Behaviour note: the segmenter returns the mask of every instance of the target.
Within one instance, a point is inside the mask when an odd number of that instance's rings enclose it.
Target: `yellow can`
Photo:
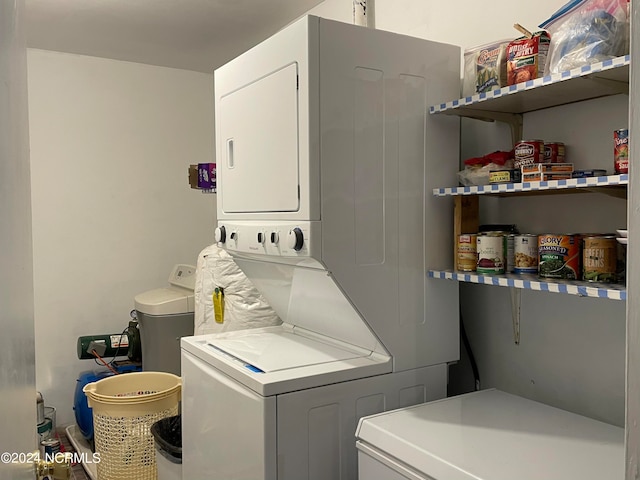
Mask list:
[[[617,243],[615,235],[600,235],[598,236],[587,236],[583,238],[583,260],[582,264],[583,268],[582,277],[583,281],[610,283],[615,283],[617,280]]]
[[[468,271],[466,272],[476,271],[477,261],[477,234],[463,234],[458,236],[457,243],[457,269],[460,271]]]

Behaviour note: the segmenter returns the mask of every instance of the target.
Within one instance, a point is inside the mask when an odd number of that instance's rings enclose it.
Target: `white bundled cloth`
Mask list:
[[[194,323],[194,334],[197,335],[279,325],[282,321],[260,293],[237,265],[233,259],[226,251],[214,244],[205,248],[198,256],[196,272],[196,279],[194,291],[195,304]],[[224,292],[224,323],[217,323],[215,319],[213,297],[216,288],[222,288]]]

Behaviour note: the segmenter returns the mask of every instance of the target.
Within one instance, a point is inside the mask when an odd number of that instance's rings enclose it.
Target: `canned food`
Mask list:
[[[515,258],[513,271],[520,274],[527,273],[538,273],[538,235],[525,234],[515,236],[514,241],[514,254]]]
[[[40,442],[40,449],[41,457],[45,459],[51,459],[58,453],[60,453],[60,440],[52,438],[51,439],[47,439]]]
[[[589,169],[587,170],[574,170],[572,173],[572,178],[584,178],[589,177],[606,176],[607,172],[603,169]]]
[[[510,234],[506,236],[506,253],[505,268],[505,272],[513,272],[515,265],[515,252],[514,247],[516,234]]]
[[[475,271],[477,264],[477,234],[463,234],[458,236],[457,249],[457,269],[461,271]]]
[[[583,247],[583,269],[582,280],[593,282],[614,283],[619,279],[617,273],[618,267],[617,263],[618,257],[616,237],[613,235],[602,235],[598,236],[590,236],[584,237],[582,241]]]
[[[536,163],[544,163],[544,142],[541,140],[524,140],[516,143],[514,150],[514,167],[518,169],[524,166]]]
[[[571,279],[574,280],[579,278],[580,266],[580,236],[572,234],[546,234],[538,236],[538,252],[539,264],[538,271],[540,277],[549,278]]]
[[[622,284],[626,283],[626,271],[627,249],[627,245],[617,242],[617,275],[618,283],[622,283]]]
[[[628,173],[629,163],[629,152],[628,148],[629,146],[628,129],[622,129],[614,131],[614,166],[616,174],[624,174]]]
[[[497,234],[493,235],[487,235],[479,235],[477,238],[477,246],[478,258],[476,272],[483,274],[505,274],[506,236]]]
[[[37,430],[38,440],[41,441],[49,439],[51,437],[53,429],[52,420],[45,417],[45,421],[38,425],[37,426]]]
[[[553,142],[549,143],[544,143],[544,163],[565,163],[565,147],[564,143],[558,142]]]

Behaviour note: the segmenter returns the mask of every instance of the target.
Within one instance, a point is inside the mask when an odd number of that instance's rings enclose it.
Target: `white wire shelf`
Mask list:
[[[483,275],[470,272],[459,272],[451,270],[428,270],[429,278],[452,280],[462,282],[472,283],[532,290],[597,298],[602,298],[616,300],[627,300],[626,286],[621,284],[600,284],[578,281],[555,279],[542,279],[534,274],[514,274],[492,275]]]
[[[474,118],[492,119],[491,113],[504,113],[519,114],[580,101],[628,92],[630,56],[626,55],[612,59],[513,85],[431,106],[429,110],[431,114],[443,113]]]
[[[585,188],[590,189],[600,187],[604,187],[623,186],[628,184],[629,178],[629,174],[623,174],[619,175],[614,175],[598,177],[590,177],[561,180],[543,181],[517,183],[495,184],[476,186],[448,187],[433,189],[433,196],[440,196],[475,195],[488,194],[516,194],[522,192],[551,191],[556,190],[564,190]]]

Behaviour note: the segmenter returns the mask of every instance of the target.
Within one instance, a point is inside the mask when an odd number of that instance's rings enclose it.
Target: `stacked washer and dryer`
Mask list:
[[[214,72],[218,182],[216,242],[227,250],[281,318],[283,325],[182,339],[183,423],[183,478],[291,480],[357,479],[356,424],[363,416],[446,397],[447,363],[458,359],[458,284],[426,278],[426,265],[444,267],[450,259],[452,209],[430,195],[433,187],[454,182],[458,161],[458,119],[445,117],[429,118],[425,113],[429,104],[458,94],[460,48],[309,16],[301,19]]]
[[[446,399],[448,364],[459,359],[459,312],[458,283],[427,278],[427,268],[444,269],[451,263],[453,207],[431,195],[435,187],[456,184],[459,156],[459,121],[455,117],[427,115],[428,106],[460,95],[460,48],[373,29],[307,16],[214,71],[218,189],[216,242],[227,251],[283,321],[282,325],[184,338],[181,342],[183,469],[184,480],[356,480],[387,480],[493,480],[547,478],[615,478],[617,459],[623,469],[622,430],[493,390]]]

